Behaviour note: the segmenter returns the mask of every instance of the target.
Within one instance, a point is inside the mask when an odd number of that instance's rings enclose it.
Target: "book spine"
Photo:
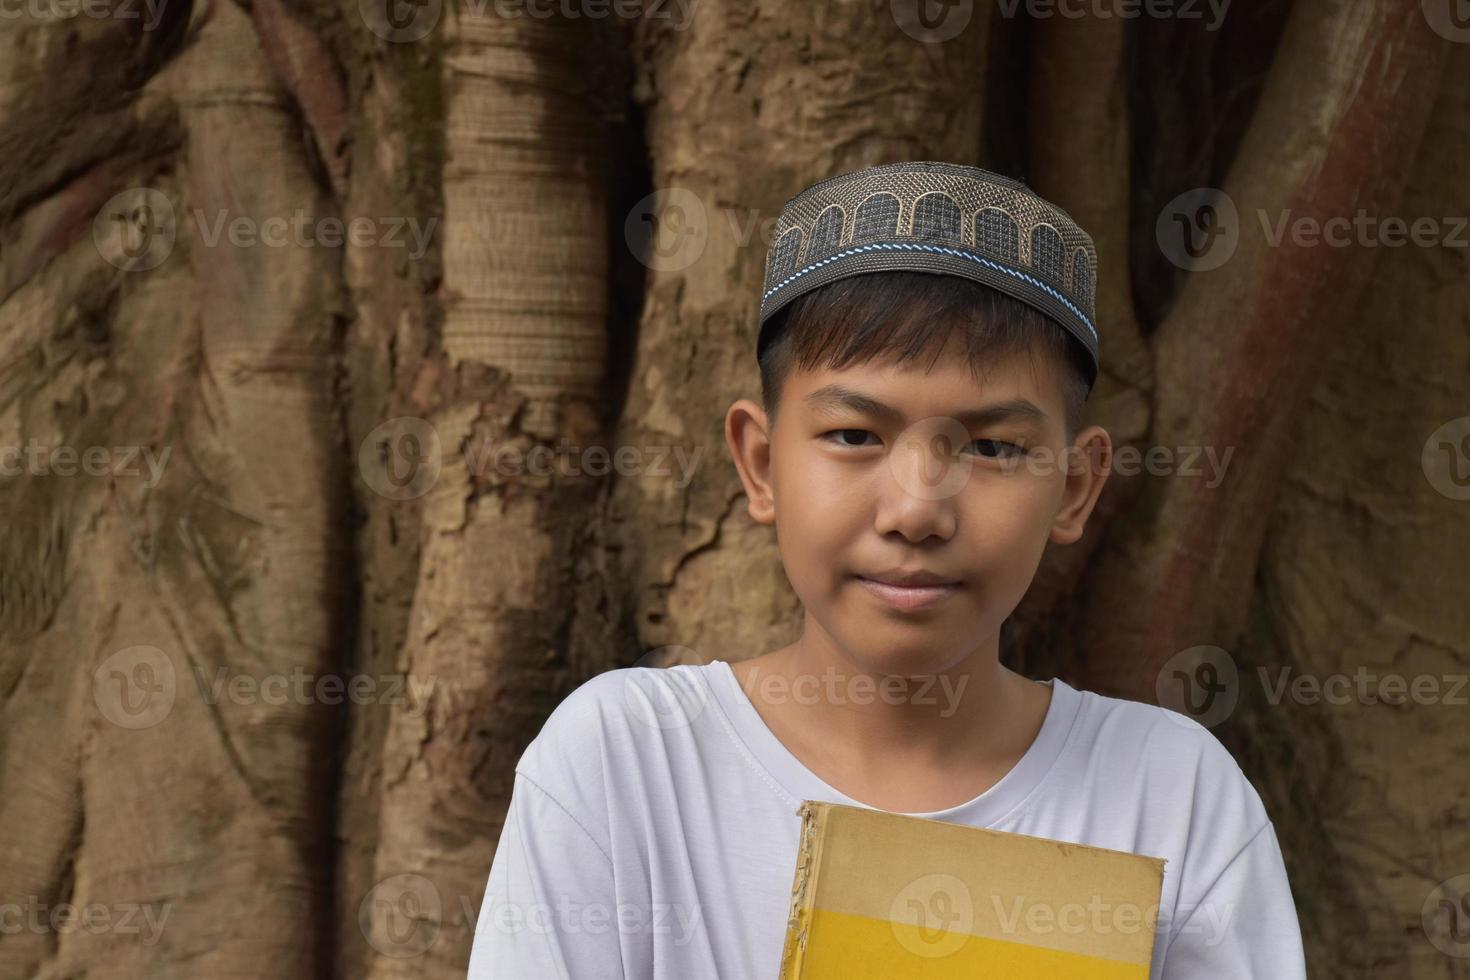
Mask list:
[[[801,980],[803,963],[813,918],[816,896],[815,881],[820,865],[821,842],[824,836],[826,808],[813,806],[810,802],[804,802],[797,811],[802,820],[798,848],[797,862],[779,980]]]

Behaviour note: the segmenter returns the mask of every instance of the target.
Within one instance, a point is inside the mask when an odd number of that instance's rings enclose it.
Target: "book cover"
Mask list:
[[[1162,885],[1164,859],[850,806],[807,801],[797,810],[803,821],[779,980],[859,980],[863,978],[994,978],[1009,980],[1148,980]]]

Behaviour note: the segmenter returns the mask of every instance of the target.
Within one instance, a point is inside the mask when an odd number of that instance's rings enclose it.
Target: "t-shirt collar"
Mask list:
[[[1047,681],[1054,691],[1038,736],[1013,768],[995,784],[973,799],[945,809],[908,815],[978,826],[991,826],[1011,814],[1032,793],[1060,757],[1074,727],[1081,703],[1080,693],[1058,677]],[[876,809],[836,790],[811,771],[784,746],[762,719],[728,662],[717,660],[700,669],[715,701],[734,735],[788,796],[792,805],[808,799]]]

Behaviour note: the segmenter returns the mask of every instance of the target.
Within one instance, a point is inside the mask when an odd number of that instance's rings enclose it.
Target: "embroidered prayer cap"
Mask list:
[[[910,270],[960,276],[988,285],[1034,307],[1061,325],[1087,353],[1089,392],[1098,374],[1098,340],[1094,312],[1097,257],[1093,241],[1066,212],[1035,194],[1018,180],[973,167],[933,161],[917,161],[882,165],[834,176],[812,185],[786,202],[774,229],[766,265],[759,320],[758,359],[774,337],[767,324],[771,317],[797,297],[834,280],[875,271]]]

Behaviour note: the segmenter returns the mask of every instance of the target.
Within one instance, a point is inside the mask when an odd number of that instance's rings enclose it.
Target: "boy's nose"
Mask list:
[[[913,543],[932,536],[947,540],[955,533],[957,522],[955,499],[964,480],[968,479],[968,465],[952,449],[936,451],[924,442],[914,446],[897,445],[889,455],[889,472],[881,483],[882,489],[875,516],[875,530],[881,535],[897,532]]]

